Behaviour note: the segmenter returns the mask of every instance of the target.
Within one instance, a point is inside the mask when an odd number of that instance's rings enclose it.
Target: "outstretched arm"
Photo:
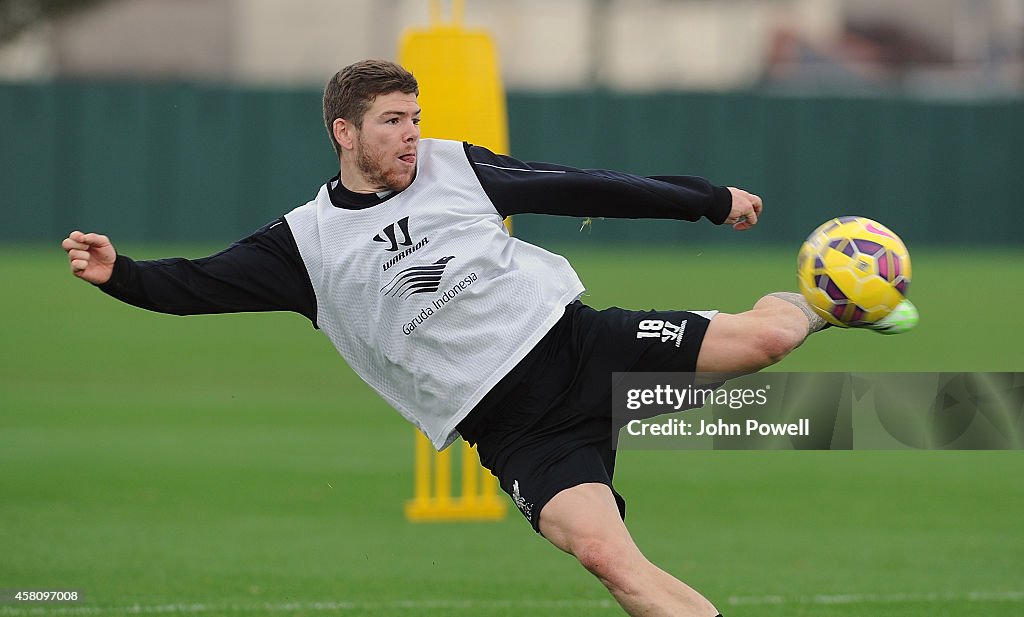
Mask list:
[[[100,287],[102,291],[124,302],[153,311],[181,315],[238,312],[287,311],[299,312],[316,324],[316,302],[311,283],[286,222],[280,219],[212,256],[194,260],[179,258],[139,261],[118,254],[106,236],[74,231],[61,244],[67,253],[72,272],[75,276]]]
[[[714,185],[704,178],[693,176],[659,176],[645,177],[609,170],[581,169],[547,163],[523,162],[508,156],[498,155],[482,147],[466,144],[466,152],[481,184],[502,216],[528,213],[588,217],[674,219],[696,221],[703,217],[717,224],[728,224],[739,230],[748,229],[756,224],[762,208],[761,198],[738,188]]]

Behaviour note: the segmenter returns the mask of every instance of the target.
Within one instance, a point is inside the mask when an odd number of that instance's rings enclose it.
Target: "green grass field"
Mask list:
[[[0,252],[0,279],[7,281],[0,380],[0,589],[72,589],[84,591],[86,601],[72,605],[0,604],[0,616],[160,614],[203,615],[619,615],[600,583],[533,533],[513,509],[502,523],[411,525],[401,515],[412,486],[412,430],[347,369],[324,338],[299,316],[274,314],[177,318],[125,307],[70,277],[56,241],[53,248],[23,247]],[[640,546],[656,562],[705,593],[727,616],[904,617],[1024,615],[1024,456],[1017,452],[630,452],[620,454],[616,483],[630,502],[629,521]],[[913,297],[923,315],[919,329],[899,337],[831,330],[813,338],[777,368],[792,371],[1024,371],[1024,337],[1012,311],[1022,305],[1021,250],[915,251]],[[734,252],[687,247],[638,252],[576,248],[565,251],[591,291],[585,299],[595,306],[744,309],[760,293],[793,286],[793,252],[768,249]],[[140,258],[203,251],[147,249],[126,252]]]

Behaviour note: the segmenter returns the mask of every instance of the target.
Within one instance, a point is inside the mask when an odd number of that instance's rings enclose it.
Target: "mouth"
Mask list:
[[[408,153],[398,157],[401,161],[408,165],[415,165],[416,159],[416,153]]]

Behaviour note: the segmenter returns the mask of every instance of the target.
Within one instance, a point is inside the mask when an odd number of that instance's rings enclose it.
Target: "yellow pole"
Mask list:
[[[421,433],[417,430],[415,441],[415,482],[414,497],[417,502],[424,502],[430,499],[431,455],[433,448],[428,439]]]
[[[410,28],[403,33],[399,45],[398,62],[414,73],[420,84],[419,102],[424,111],[422,137],[464,140],[502,154],[508,154],[507,113],[495,42],[487,32],[462,27],[466,0],[452,0],[450,22],[445,24],[441,0],[429,0],[430,27]],[[479,466],[477,452],[466,444],[461,450],[461,499],[453,499],[450,450],[433,455],[431,443],[419,433],[416,437],[414,498],[406,504],[406,517],[412,521],[497,520],[505,517],[507,504],[498,494],[499,487],[495,478]]]
[[[448,503],[452,500],[451,485],[451,450],[449,449],[437,453],[435,457],[435,485],[434,498],[435,502],[442,507],[447,507]]]
[[[477,462],[477,458],[475,450],[467,443],[463,441],[462,456],[462,501],[476,503],[479,499],[478,477],[482,468]]]

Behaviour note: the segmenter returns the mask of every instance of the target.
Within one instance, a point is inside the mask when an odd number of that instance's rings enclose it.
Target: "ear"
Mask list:
[[[334,120],[332,126],[333,136],[343,150],[352,150],[355,141],[357,130],[353,123],[341,118]]]

